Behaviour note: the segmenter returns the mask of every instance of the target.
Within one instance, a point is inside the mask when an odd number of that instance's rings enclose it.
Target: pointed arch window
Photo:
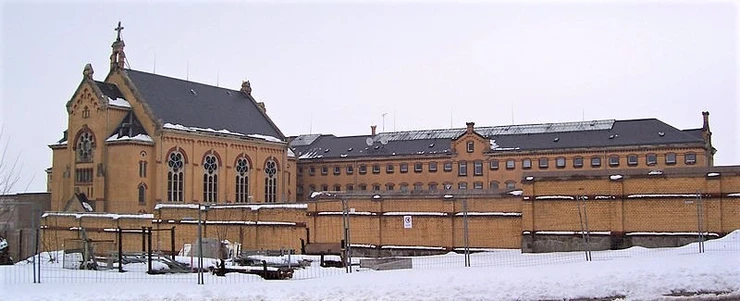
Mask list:
[[[93,162],[93,150],[95,146],[94,136],[91,132],[87,131],[83,131],[78,137],[76,143],[76,153],[78,162]]]
[[[169,154],[167,163],[168,165],[168,173],[167,196],[168,201],[173,202],[183,202],[184,182],[184,155],[179,151],[173,151]]]
[[[219,162],[217,157],[212,153],[205,156],[203,162],[203,188],[203,202],[217,202],[218,194],[218,176]]]
[[[144,183],[140,183],[138,187],[138,203],[141,205],[145,205],[146,203],[146,186]]]
[[[237,159],[235,168],[236,172],[236,202],[239,203],[249,202],[249,177],[250,165],[248,160],[244,156]]]
[[[274,159],[268,159],[265,163],[265,202],[272,203],[277,202],[277,173],[278,169],[277,164]]]

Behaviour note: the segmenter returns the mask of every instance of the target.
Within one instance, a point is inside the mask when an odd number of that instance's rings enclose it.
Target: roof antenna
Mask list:
[[[515,122],[514,119],[514,105],[512,100],[511,105],[511,123],[513,126]]]
[[[585,110],[586,109],[582,108],[582,121],[585,121]]]
[[[312,124],[313,114],[311,111],[309,119],[309,134],[312,134]]]
[[[154,53],[153,68],[153,74],[156,74],[156,52]]]
[[[186,63],[186,80],[189,81],[189,60],[187,60]]]
[[[219,79],[220,71],[219,73],[220,69],[218,68],[217,67],[217,71],[216,86],[219,87],[220,87],[219,84]]]
[[[453,126],[453,111],[451,108],[450,113],[450,127],[452,130]]]

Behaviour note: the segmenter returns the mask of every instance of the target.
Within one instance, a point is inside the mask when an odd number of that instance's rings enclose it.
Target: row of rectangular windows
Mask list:
[[[483,176],[483,161],[473,161],[473,174],[476,176]],[[664,161],[666,165],[674,165],[678,162],[676,153],[666,153],[664,156]],[[650,166],[658,164],[658,155],[654,153],[650,153],[645,156],[645,164]],[[467,161],[458,161],[458,175],[463,176],[467,176],[468,172]],[[692,152],[684,154],[684,164],[688,165],[692,165],[696,163],[696,154]],[[609,166],[614,167],[620,165],[620,157],[617,155],[609,155],[607,158]],[[638,155],[634,154],[627,155],[627,165],[632,166],[638,166]],[[540,169],[545,169],[549,167],[550,162],[549,158],[544,157],[536,160]],[[579,156],[572,159],[572,164],[574,168],[580,168],[584,166],[584,157]],[[602,156],[592,156],[589,163],[593,167],[600,167],[602,164]],[[566,168],[566,157],[558,157],[554,159],[556,168]],[[531,169],[533,164],[533,160],[529,158],[521,159],[521,169]],[[505,168],[509,170],[516,168],[516,161],[512,159],[505,160]],[[490,161],[489,169],[494,170],[499,170],[500,161],[495,159]],[[399,166],[399,173],[409,173],[409,163],[401,163]],[[428,172],[436,172],[438,169],[437,162],[428,162]],[[450,173],[453,169],[452,162],[447,161],[443,163],[443,170]],[[391,174],[395,172],[395,165],[391,163],[386,164],[385,170],[387,174]],[[417,162],[413,166],[414,172],[419,173],[423,172],[423,163]],[[381,171],[381,164],[372,164],[372,174],[379,174]],[[366,174],[368,165],[364,164],[359,164],[359,174]],[[349,175],[354,174],[354,165],[347,165],[345,173]],[[341,166],[333,166],[333,175],[341,175]],[[321,166],[321,175],[328,175],[330,169],[326,166]],[[316,166],[310,166],[308,172],[310,176],[316,175]],[[298,167],[298,176],[303,176],[303,167]]]
[[[359,184],[357,188],[361,191],[365,191],[370,188],[374,191],[381,191],[381,184],[371,184],[369,188],[367,184]],[[496,191],[500,189],[500,183],[497,181],[491,181],[488,188],[491,190]],[[504,184],[506,190],[512,190],[516,188],[516,182],[512,181],[506,181]],[[474,182],[471,189],[482,190],[484,186],[484,182]],[[468,182],[460,182],[456,185],[458,190],[464,190],[468,189]],[[438,183],[428,183],[428,191],[438,191]],[[394,191],[396,185],[393,183],[388,183],[384,185],[386,191]],[[422,183],[416,183],[412,186],[414,191],[422,191],[424,184]],[[443,183],[443,190],[453,190],[453,183]],[[399,184],[400,191],[408,191],[410,185],[406,184]],[[344,187],[346,191],[354,191],[354,184],[348,184]],[[333,186],[333,191],[342,191],[342,186],[337,184]],[[303,186],[299,185],[297,187],[297,194],[303,194]],[[321,191],[329,191],[329,186],[325,184],[321,186]],[[309,189],[311,193],[317,191],[315,185],[310,185]]]

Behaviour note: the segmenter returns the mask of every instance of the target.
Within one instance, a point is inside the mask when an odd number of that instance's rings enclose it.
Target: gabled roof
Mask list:
[[[218,130],[225,130],[246,135],[257,134],[274,137],[285,141],[283,134],[260,108],[252,97],[238,91],[134,70],[126,69],[125,73],[133,84],[154,115],[164,123],[189,127]]]
[[[490,140],[492,154],[510,151],[528,151],[587,148],[642,146],[678,144],[688,144],[703,145],[703,139],[693,131],[681,131],[657,119],[619,120],[611,120],[528,125],[518,125],[475,128],[475,132]],[[337,137],[333,135],[305,135],[294,137],[290,146],[300,159],[329,159],[367,157],[386,157],[406,155],[441,155],[450,154],[451,141],[463,133],[466,129],[437,129],[428,130],[393,132],[384,132],[373,136],[367,135],[359,136]],[[374,143],[371,147],[366,144],[367,138],[373,138]],[[386,145],[378,143],[381,139],[387,141]]]
[[[95,81],[98,87],[104,95],[112,99],[124,98],[122,94],[118,88],[115,84],[98,81]]]

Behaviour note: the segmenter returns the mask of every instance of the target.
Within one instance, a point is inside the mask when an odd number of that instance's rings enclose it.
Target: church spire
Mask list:
[[[113,42],[112,46],[112,53],[110,59],[111,61],[110,66],[111,70],[122,69],[124,68],[125,61],[125,57],[124,48],[125,44],[121,37],[121,31],[125,28],[121,26],[120,20],[117,27],[113,30],[117,31],[117,39]]]

